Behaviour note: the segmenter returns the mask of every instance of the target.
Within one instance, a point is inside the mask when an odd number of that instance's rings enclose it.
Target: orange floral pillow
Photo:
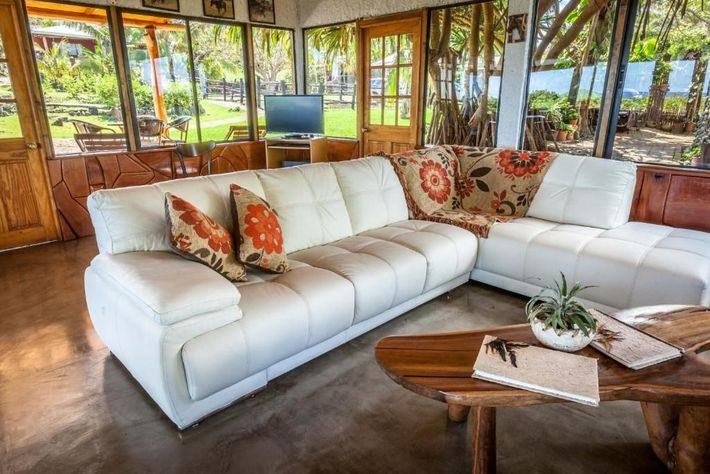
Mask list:
[[[249,266],[275,273],[283,273],[289,270],[289,266],[286,253],[283,244],[283,235],[278,216],[268,203],[252,192],[236,184],[230,184],[234,223],[234,233],[239,236],[238,243],[238,257],[240,261]]]
[[[459,176],[458,161],[451,147],[445,145],[435,147],[409,151],[403,153],[388,155],[389,159],[393,165],[404,189],[411,217],[420,218],[440,210],[447,210],[460,209],[461,205],[456,185]]]
[[[230,232],[196,207],[187,201],[170,193],[165,193],[165,211],[168,224],[168,232],[170,245],[176,253],[184,257],[207,265],[231,281],[246,281],[246,271],[244,265],[237,260],[234,250],[233,238]]]

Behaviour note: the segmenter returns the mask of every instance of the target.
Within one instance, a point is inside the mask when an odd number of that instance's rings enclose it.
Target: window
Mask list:
[[[640,2],[637,15],[623,89],[614,145],[614,156],[637,161],[679,165],[706,165],[703,150],[710,142],[708,88],[710,77],[708,73],[708,60],[710,56],[710,40],[708,36],[710,18],[699,2],[689,2],[683,8],[684,14],[670,11],[675,5],[671,2]]]
[[[0,37],[0,139],[20,137],[23,136],[20,125],[16,102],[9,73],[2,37]]]
[[[260,130],[264,123],[263,106],[263,95],[282,95],[295,93],[295,77],[293,53],[293,34],[291,30],[272,28],[253,27],[252,30],[254,58],[254,69],[257,92],[257,99]]]
[[[190,67],[187,28],[186,21],[157,16],[153,17],[142,14],[122,13],[129,65],[131,84],[140,143],[142,148],[165,146],[172,146],[178,141],[198,141],[197,132],[193,122],[196,114]]]
[[[71,154],[75,153],[126,149],[125,132],[113,52],[105,9],[91,8],[86,21],[77,21],[75,14],[63,20],[60,14],[51,19],[33,12],[33,5],[39,2],[28,1],[27,5],[35,57],[48,118],[54,155]],[[65,6],[68,10],[74,6]]]
[[[495,131],[504,48],[506,41],[505,23],[507,8],[507,0],[494,0],[487,2],[432,10],[430,23],[428,75],[425,123],[425,142],[429,144],[458,144],[480,146],[493,146],[495,142]]]
[[[535,39],[532,54],[533,60],[528,89],[527,115],[525,121],[525,133],[524,148],[530,150],[558,150],[574,154],[589,155],[593,153],[596,128],[599,121],[602,92],[605,86],[606,72],[617,1],[599,2],[557,0],[545,3],[549,7],[539,9],[536,21]]]
[[[191,21],[190,26],[198,100],[201,137],[203,141],[209,140],[220,141],[249,140],[249,123],[247,111],[249,100],[246,93],[246,83],[244,49],[244,31],[241,25],[216,24]]]
[[[326,135],[340,137],[357,137],[356,80],[355,74],[356,66],[356,36],[355,23],[307,29],[305,34],[306,46],[306,94],[324,95],[324,121]]]

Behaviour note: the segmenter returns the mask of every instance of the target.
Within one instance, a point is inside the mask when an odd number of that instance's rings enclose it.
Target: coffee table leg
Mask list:
[[[472,472],[475,474],[494,473],[496,469],[496,409],[493,407],[474,407],[472,411],[472,416],[469,422],[470,423],[472,439]]]
[[[653,403],[641,403],[649,435],[654,452],[667,467],[675,473],[700,472],[710,464],[710,407],[675,406]]]
[[[453,422],[460,423],[466,421],[471,408],[470,406],[448,403],[448,419]]]

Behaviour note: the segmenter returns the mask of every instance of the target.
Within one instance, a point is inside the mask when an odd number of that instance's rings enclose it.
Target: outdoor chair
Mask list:
[[[82,152],[101,151],[107,150],[120,149],[125,147],[125,138],[123,134],[117,134],[114,129],[77,119],[72,119],[68,121],[74,126],[75,130],[74,139]]]
[[[249,140],[249,129],[247,125],[231,125],[226,135],[225,136],[224,141],[230,141]],[[259,130],[259,138],[263,138],[266,134],[266,129]]]
[[[190,122],[193,116],[180,116],[167,124],[167,128],[168,132],[172,129],[176,130],[179,134],[179,138],[176,140],[168,139],[163,142],[169,142],[172,144],[185,143],[187,140]]]
[[[165,122],[153,116],[137,116],[138,126],[141,142],[145,139],[151,140],[155,139],[158,145],[162,145],[163,139],[163,135],[165,128]]]
[[[185,163],[185,158],[189,158],[200,157],[199,171],[198,174],[201,174],[202,169],[204,166],[202,163],[202,157],[206,155],[207,161],[207,174],[211,176],[212,151],[216,148],[216,144],[213,140],[208,142],[194,143],[185,143],[177,144],[176,147],[175,152],[179,161],[183,177],[187,177],[187,171]]]

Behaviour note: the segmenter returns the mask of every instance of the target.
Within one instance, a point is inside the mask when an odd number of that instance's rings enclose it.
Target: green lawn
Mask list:
[[[245,108],[240,111],[230,110],[230,106],[212,102],[202,101],[204,112],[200,117],[202,128],[202,140],[208,140],[223,141],[230,125],[247,125],[247,116]],[[357,112],[349,107],[327,109],[324,114],[325,126],[325,134],[329,136],[355,138],[357,134]],[[75,118],[99,125],[106,126],[115,121],[111,118],[103,115],[95,116],[74,116],[64,113],[49,113],[49,120],[52,137],[56,139],[72,139],[75,132],[72,124],[52,125],[59,117],[70,118]],[[16,116],[0,117],[0,138],[22,136]],[[190,124],[188,136],[188,141],[197,141],[197,125],[194,119]],[[395,110],[388,109],[386,113],[386,122],[393,123]],[[264,118],[262,115],[259,120],[260,124],[264,125]],[[120,128],[112,127],[118,132]]]

